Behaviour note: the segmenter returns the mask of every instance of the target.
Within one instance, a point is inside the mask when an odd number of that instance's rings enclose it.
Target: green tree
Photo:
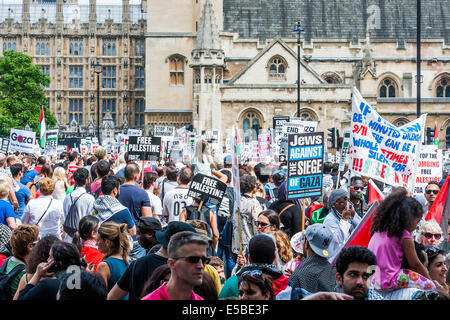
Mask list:
[[[42,72],[40,67],[32,64],[32,59],[28,55],[10,50],[4,52],[4,56],[0,58],[0,135],[5,136],[9,136],[11,128],[23,129],[27,124],[39,135],[38,127],[41,109],[44,106],[46,125],[48,129],[56,125],[56,120],[47,106],[47,99],[44,94],[44,86],[49,84],[50,78]]]

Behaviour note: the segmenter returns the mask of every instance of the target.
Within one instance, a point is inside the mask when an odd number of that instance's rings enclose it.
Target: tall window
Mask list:
[[[285,79],[286,74],[287,62],[280,56],[273,56],[269,61],[268,66],[268,70],[270,79],[274,79],[276,80],[281,79]]]
[[[70,66],[69,69],[69,88],[83,88],[83,67],[81,66]]]
[[[10,50],[16,51],[16,39],[8,38],[4,38],[3,41],[3,52]]]
[[[116,67],[114,66],[105,66],[103,68],[102,87],[105,88],[116,88]]]
[[[73,120],[77,121],[78,124],[83,124],[83,100],[81,99],[69,99],[69,124]]]
[[[184,85],[184,67],[185,59],[183,56],[179,55],[174,55],[169,58],[170,84],[173,85]]]
[[[41,72],[48,76],[50,76],[50,66],[46,65],[48,66],[41,66]],[[46,88],[49,88],[50,86],[50,82],[47,86],[46,84]]]
[[[438,83],[437,89],[436,91],[437,97],[450,97],[450,82],[448,78],[442,78]]]
[[[108,111],[109,111],[113,119],[114,124],[116,124],[116,100],[114,99],[103,99],[102,104],[103,118]]]
[[[394,81],[388,78],[386,79],[384,79],[380,88],[379,93],[379,97],[385,98],[386,97],[396,97],[396,85]]]
[[[74,40],[76,39],[70,41],[69,50],[69,51],[70,56],[82,56],[83,54],[83,40],[78,39]]]
[[[144,112],[145,104],[143,99],[137,99],[135,103],[135,125],[139,127],[140,127],[144,126]]]
[[[257,140],[258,135],[260,130],[260,121],[256,113],[254,112],[249,112],[244,116],[243,120],[242,125],[244,136],[244,143],[248,143],[253,140]]]
[[[143,89],[144,87],[144,68],[140,66],[136,66],[135,71],[135,88],[138,89]]]
[[[136,56],[144,56],[145,48],[145,40],[136,40],[135,47],[136,52]]]
[[[36,39],[36,55],[45,56],[49,56],[50,54],[50,40],[48,39]]]
[[[116,56],[116,41],[114,40],[103,40],[103,46],[102,48],[103,56]]]

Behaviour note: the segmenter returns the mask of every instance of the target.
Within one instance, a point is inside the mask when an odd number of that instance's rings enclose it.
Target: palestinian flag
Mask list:
[[[429,210],[425,218],[426,221],[433,219],[440,225],[443,232],[444,237],[444,241],[448,241],[448,232],[447,234],[448,226],[448,221],[450,217],[450,190],[449,186],[450,182],[450,176],[448,176],[445,181],[440,190],[435,200]]]
[[[40,116],[39,124],[38,129],[39,127],[40,135],[39,144],[40,148],[45,148],[46,141],[47,139],[46,128],[45,117],[44,108],[42,105]]]
[[[440,149],[439,143],[438,132],[437,122],[435,121],[434,137],[433,142],[436,146],[437,144],[437,148]]]

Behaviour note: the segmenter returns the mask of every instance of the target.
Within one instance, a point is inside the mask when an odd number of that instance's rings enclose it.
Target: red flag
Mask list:
[[[373,181],[371,178],[369,181],[368,187],[369,189],[369,204],[372,204],[374,201],[379,200],[381,200],[380,201],[384,199],[384,195],[379,189]]]
[[[444,232],[444,238],[447,238],[448,220],[450,216],[450,201],[448,201],[450,194],[450,190],[449,186],[450,182],[450,176],[448,176],[445,181],[440,190],[435,200],[429,210],[425,218],[426,221],[433,219],[439,224]]]

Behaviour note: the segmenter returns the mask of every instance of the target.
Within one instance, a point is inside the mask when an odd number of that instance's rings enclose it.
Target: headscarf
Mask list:
[[[5,251],[5,245],[9,243],[12,233],[12,232],[8,226],[3,224],[0,224],[0,253],[4,251]]]

